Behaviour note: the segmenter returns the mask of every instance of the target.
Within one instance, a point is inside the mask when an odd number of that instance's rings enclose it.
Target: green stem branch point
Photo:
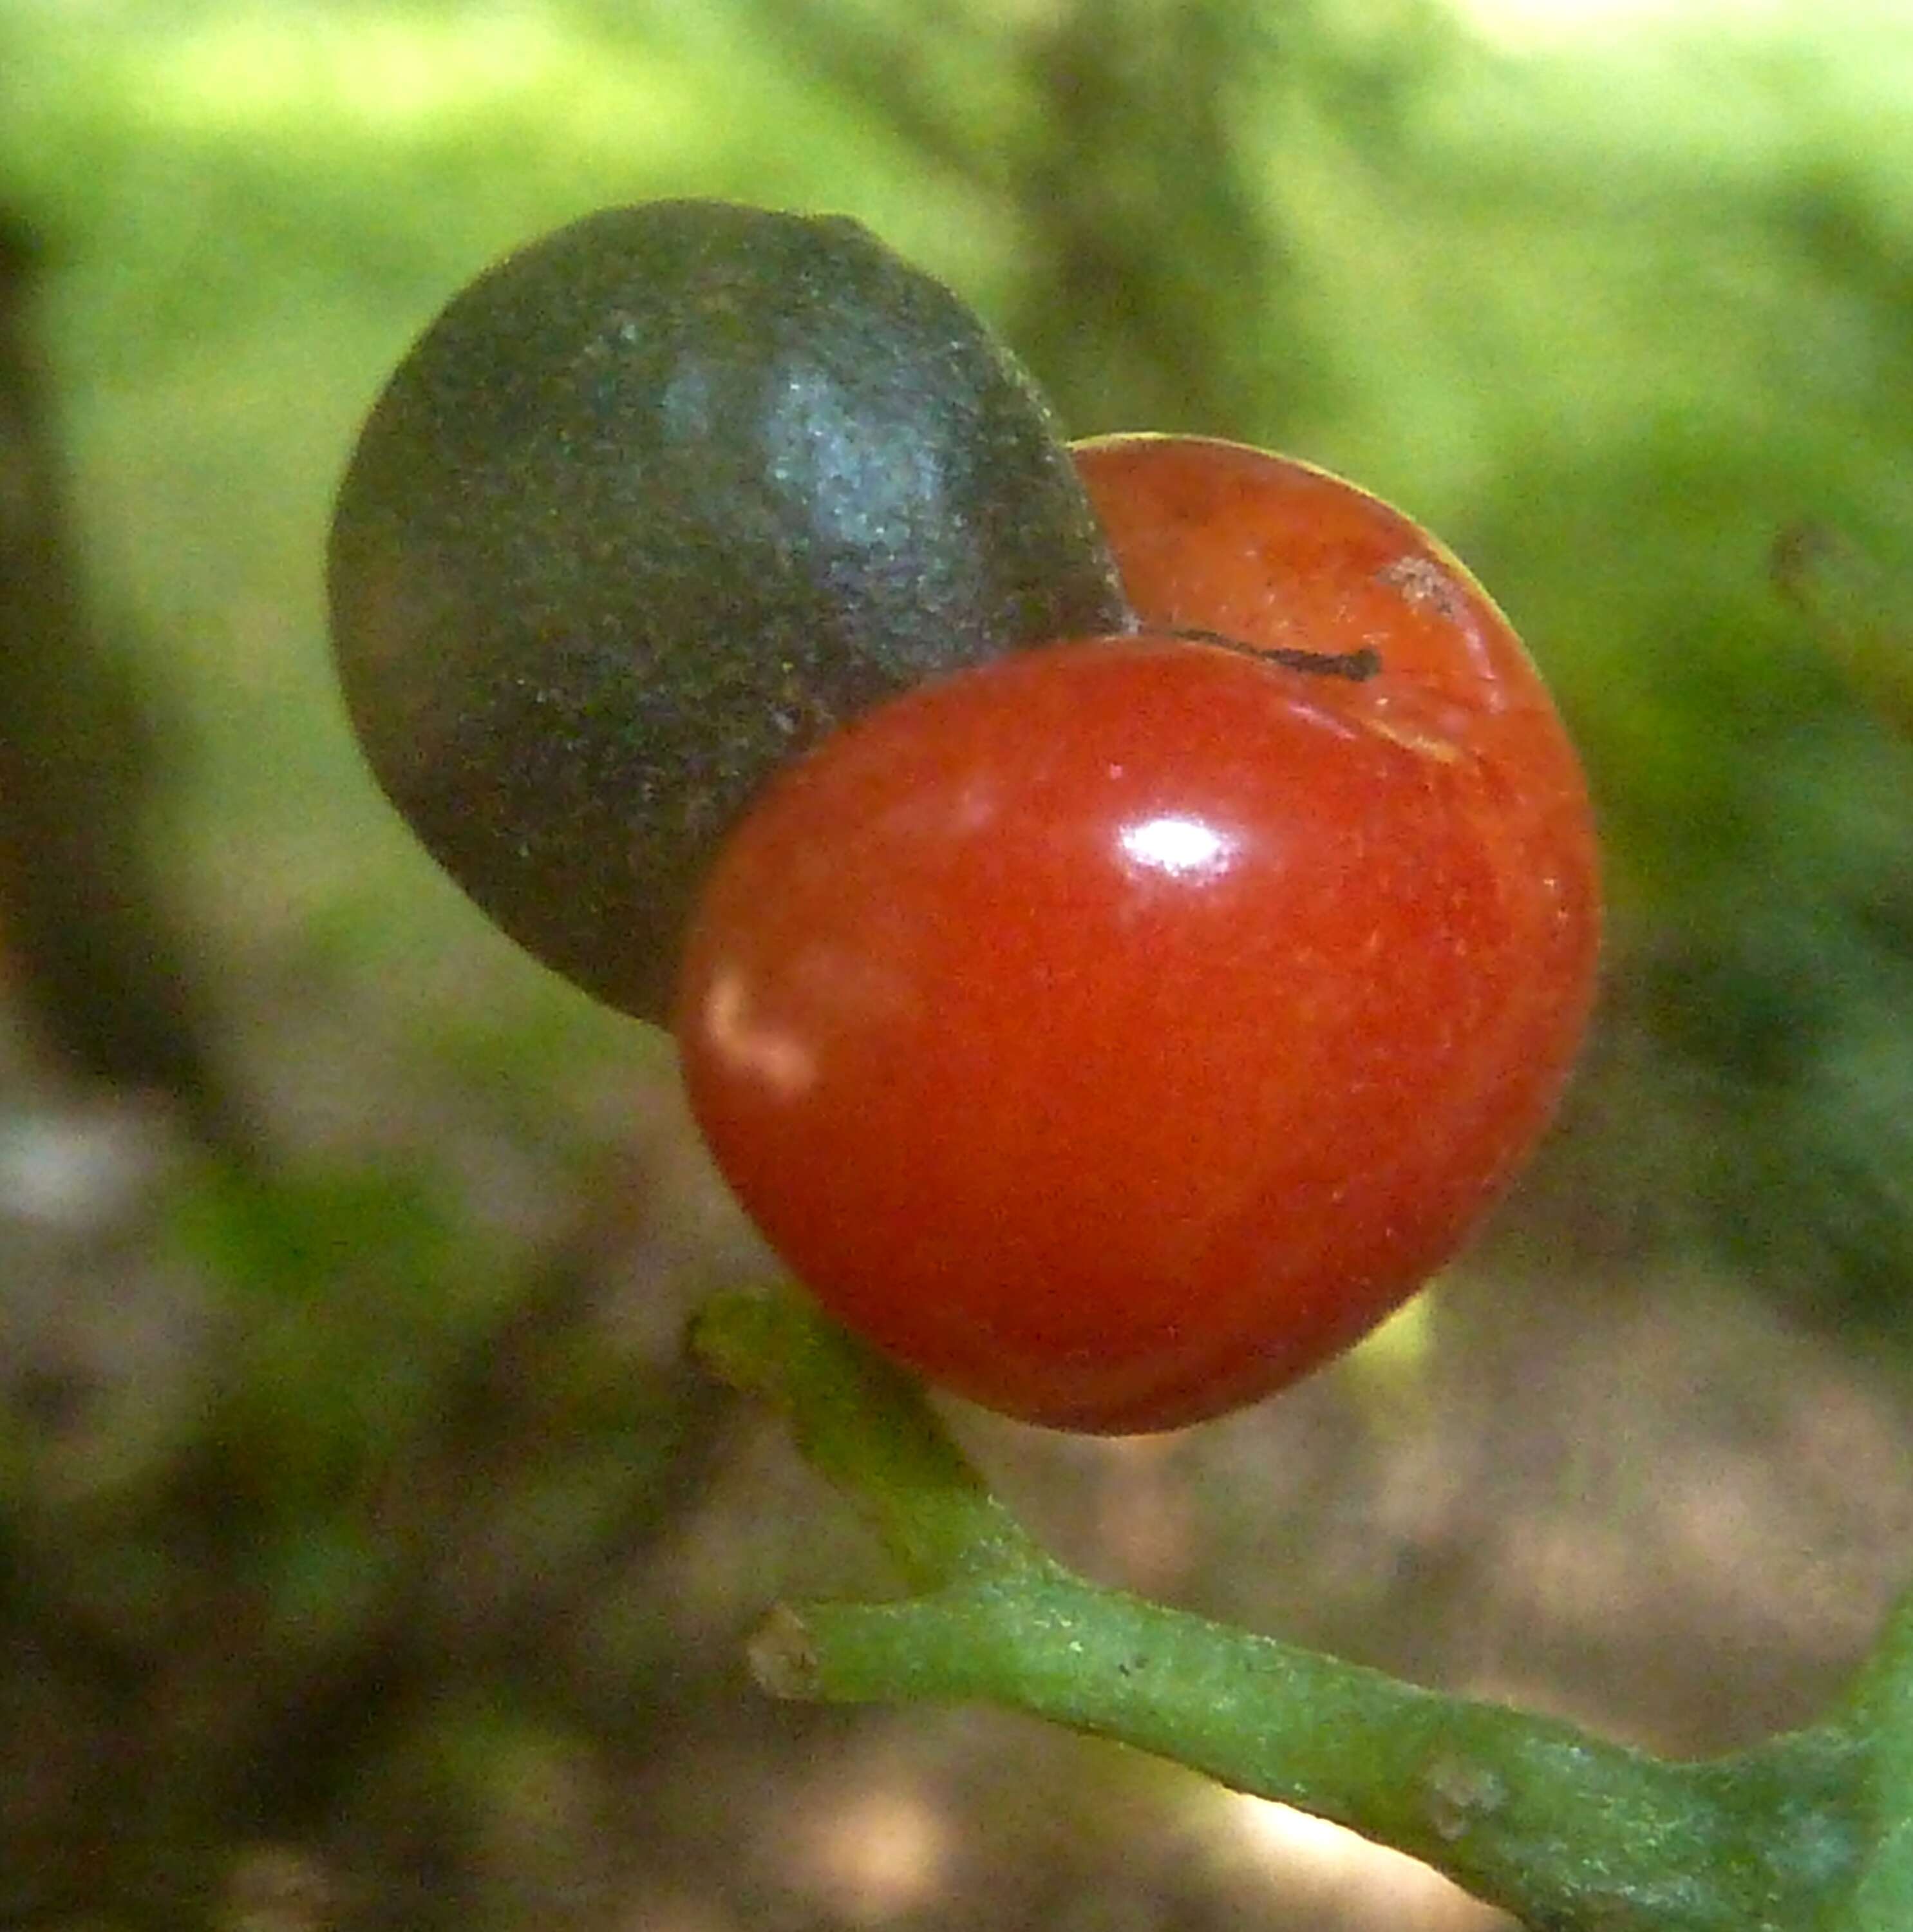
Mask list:
[[[695,1345],[717,1372],[787,1414],[803,1454],[871,1518],[917,1593],[898,1601],[787,1605],[773,1612],[752,1648],[758,1681],[775,1695],[832,1701],[981,1702],[1015,1708],[1178,1761],[1237,1790],[1298,1806],[1422,1859],[1480,1897],[1550,1932],[1882,1932],[1913,1918],[1860,1916],[1882,1796],[1870,1744],[1869,1712],[1913,1706],[1906,1671],[1890,1669],[1864,1684],[1837,1720],[1730,1758],[1672,1763],[1528,1713],[1432,1692],[1342,1660],[1096,1587],[1055,1564],[1012,1520],[951,1442],[913,1383],[793,1300],[725,1298],[700,1318]],[[1881,1870],[1878,1896],[1900,1900],[1896,1880]]]

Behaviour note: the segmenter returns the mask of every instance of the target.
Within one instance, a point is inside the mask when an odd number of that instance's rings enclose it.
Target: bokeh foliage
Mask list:
[[[973,0],[911,22],[876,3],[652,5],[60,8],[16,4],[0,18],[0,181],[61,250],[52,332],[98,578],[139,618],[195,750],[166,842],[187,890],[229,910],[249,939],[277,914],[369,964],[452,943],[491,962],[493,994],[548,1013],[542,990],[427,875],[364,787],[327,683],[314,578],[328,494],[359,412],[396,354],[455,284],[511,242],[607,200],[691,191],[853,212],[967,293],[1024,350],[1075,430],[1186,427],[1294,448],[1405,502],[1447,536],[1498,591],[1554,678],[1594,768],[1618,905],[1617,997],[1696,1072],[1696,1202],[1813,1301],[1877,1312],[1906,1275],[1912,1064],[1903,838],[1909,757],[1773,580],[1773,545],[1801,524],[1831,531],[1900,584],[1913,551],[1913,244],[1909,29],[1891,6],[1797,12],[1759,38],[1714,29],[1633,42],[1589,36],[1525,58],[1477,44],[1431,0],[1243,8],[1222,0],[1132,0],[1114,6]]]
[[[1913,1262],[1913,742],[1894,731],[1896,674],[1852,676],[1854,637],[1889,665],[1913,651],[1913,39],[1897,0],[1776,10],[1761,31],[1582,37],[1527,54],[1480,40],[1434,0],[970,0],[911,11],[876,0],[546,0],[543,2],[0,0],[0,200],[50,250],[42,320],[87,578],[165,741],[150,847],[213,1012],[282,1143],[367,1160],[408,1131],[430,1140],[437,1108],[500,1139],[558,1144],[554,1186],[580,1186],[601,1092],[655,1066],[662,1048],[524,962],[440,880],[378,801],[347,739],[324,652],[319,572],[329,499],[358,418],[395,358],[454,287],[512,243],[607,201],[688,193],[851,212],[976,302],[1027,355],[1074,430],[1183,427],[1273,444],[1342,470],[1423,516],[1469,560],[1531,640],[1586,750],[1606,828],[1616,913],[1606,1026],[1630,1042],[1624,1078],[1594,1085],[1576,1184],[1597,1193],[1648,1160],[1666,1240],[1727,1253],[1752,1284],[1855,1332],[1905,1339]],[[411,1595],[359,1600],[407,1463],[400,1420],[456,1404],[536,1280],[447,1202],[466,1178],[404,1168],[379,1183],[226,1176],[188,1200],[181,1238],[226,1296],[240,1340],[181,1472],[233,1510],[222,1598],[194,1595],[185,1557],[127,1538],[120,1492],[93,1505],[104,1596],[186,1625],[241,1601],[372,1670]],[[618,1456],[679,1438],[689,1394],[652,1362],[635,1413],[619,1406],[619,1361],[538,1331],[532,1377],[485,1454],[572,1430],[586,1455],[514,1466],[527,1523],[642,1518],[670,1486],[649,1462],[621,1482]],[[542,1749],[550,1700],[439,1699],[423,1661],[469,1606],[405,1640],[418,1708],[377,1749],[455,1786],[472,1764]],[[484,1654],[520,1662],[548,1608],[535,1598]]]

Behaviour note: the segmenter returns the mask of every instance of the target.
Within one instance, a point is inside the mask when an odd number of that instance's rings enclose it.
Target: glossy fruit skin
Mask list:
[[[1594,849],[1580,772],[1532,668],[1494,608],[1411,524],[1331,478],[1228,446],[1132,439],[1080,454],[1144,616],[1321,652],[1378,649],[1385,668],[1365,682],[1299,671],[1246,651],[1150,632],[1038,649],[932,683],[862,718],[776,780],[728,842],[693,922],[676,1022],[691,1105],[722,1171],[774,1246],[829,1311],[933,1382],[1031,1422],[1106,1433],[1165,1429],[1227,1412],[1301,1376],[1367,1330],[1452,1256],[1532,1148],[1570,1066],[1590,1000],[1600,925]]]
[[[458,294],[403,361],[367,420],[338,495],[327,569],[334,655],[352,722],[377,779],[429,850],[494,920],[541,959],[616,1007],[656,1022],[667,1013],[687,907],[724,832],[766,775],[852,715],[932,675],[1058,634],[1126,621],[1112,566],[1066,451],[1028,376],[955,296],[849,220],[683,200],[604,210],[517,251]]]

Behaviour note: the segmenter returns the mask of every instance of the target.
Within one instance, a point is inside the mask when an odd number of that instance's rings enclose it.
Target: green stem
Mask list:
[[[694,1318],[691,1344],[709,1369],[729,1384],[770,1403],[787,1417],[800,1454],[867,1517],[913,1587],[932,1589],[965,1576],[1045,1564],[1043,1553],[1000,1504],[929,1412],[917,1385],[901,1372],[793,1298],[738,1294],[715,1298]]]
[[[1888,1694],[1861,1692],[1839,1720],[1728,1759],[1679,1765],[1595,1738],[1565,1724],[1497,1706],[1440,1695],[1345,1662],[1091,1586],[1051,1561],[993,1500],[911,1384],[794,1302],[737,1300],[716,1304],[700,1322],[697,1344],[721,1372],[787,1410],[805,1454],[871,1516],[921,1594],[895,1603],[787,1606],[774,1614],[753,1648],[759,1680],[775,1694],[832,1701],[981,1701],[1019,1710],[1177,1760],[1240,1790],[1294,1804],[1417,1857],[1542,1932],[1792,1932],[1852,1922],[1833,1913],[1854,1892],[1876,1804],[1865,1717]]]
[[[1902,1932],[1913,1922],[1913,1592],[1900,1604],[1840,1716],[1854,1734],[1867,1740],[1864,1834],[1870,1852],[1846,1915],[1838,1922],[1840,1932]]]
[[[1497,1706],[1441,1696],[1323,1655],[1143,1603],[1057,1573],[964,1586],[891,1605],[811,1604],[777,1612],[753,1648],[759,1681],[777,1694],[835,1701],[987,1701],[1171,1758],[1243,1791],[1291,1804],[1417,1857],[1534,1927],[1645,1932],[1801,1932],[1853,1862],[1853,1748],[1840,1734],[1802,1733],[1738,1759],[1678,1766],[1592,1738],[1569,1726]]]

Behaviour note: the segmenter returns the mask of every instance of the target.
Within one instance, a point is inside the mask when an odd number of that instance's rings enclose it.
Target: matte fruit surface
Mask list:
[[[347,706],[375,775],[429,850],[496,922],[540,958],[615,1006],[656,1021],[667,1010],[686,909],[720,838],[766,775],[857,712],[928,676],[1052,636],[1124,622],[1111,566],[1066,451],[1027,376],[961,302],[853,223],[688,200],[606,210],[546,237],[496,265],[454,298],[406,358],[370,413],[340,492],[328,561],[333,638]]]

